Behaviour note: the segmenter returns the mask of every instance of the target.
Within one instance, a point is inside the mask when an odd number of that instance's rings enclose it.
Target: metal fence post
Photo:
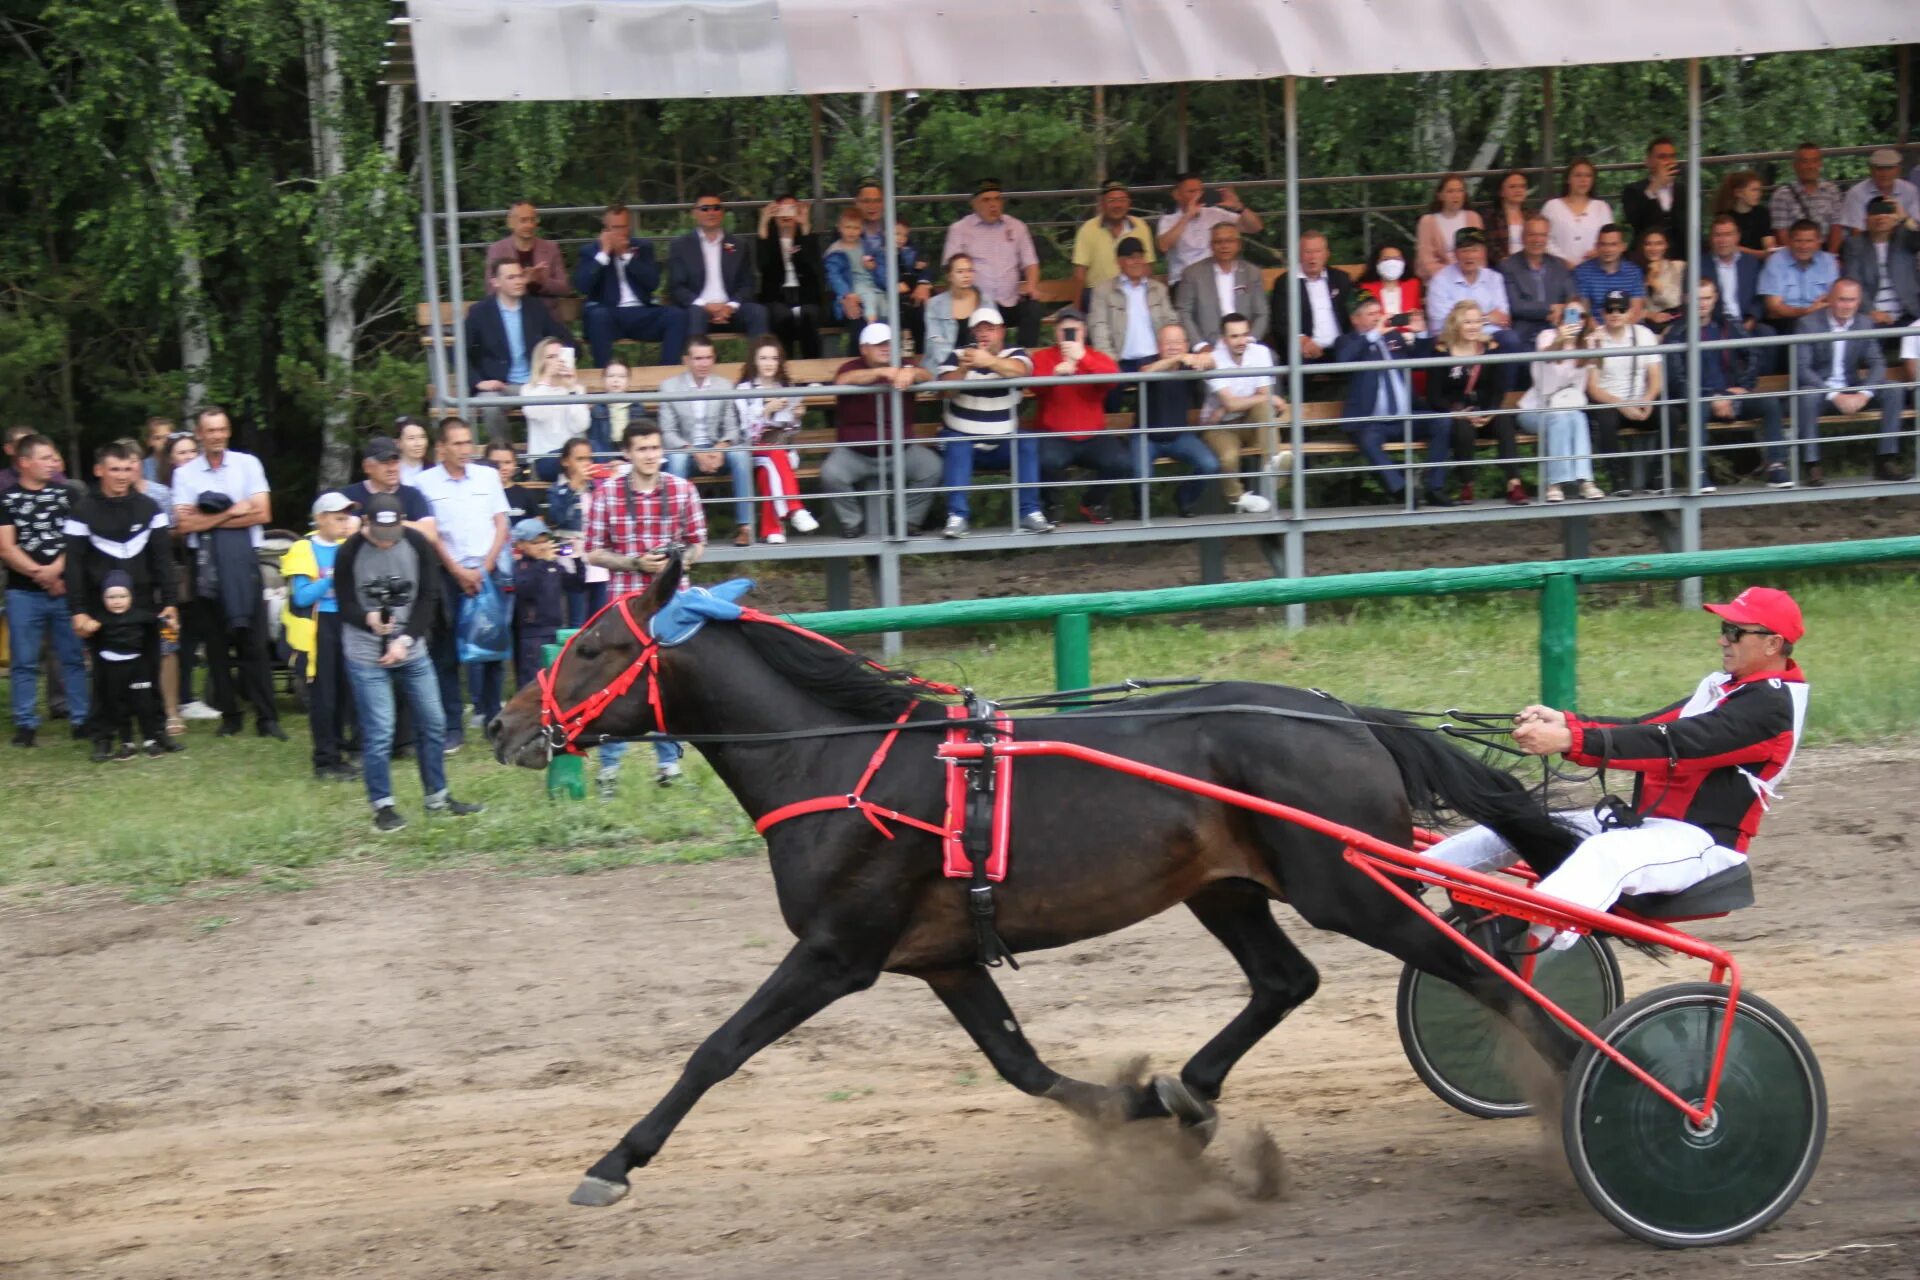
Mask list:
[[[1577,579],[1572,573],[1550,573],[1544,576],[1539,597],[1540,622],[1539,648],[1541,699],[1545,705],[1563,709],[1574,707],[1577,693],[1577,626],[1578,608]]]
[[[1090,616],[1085,613],[1065,613],[1056,617],[1054,627],[1054,654],[1057,691],[1091,686],[1090,653]]]

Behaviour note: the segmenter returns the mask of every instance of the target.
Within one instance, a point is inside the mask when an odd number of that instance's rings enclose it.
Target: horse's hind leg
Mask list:
[[[1227,881],[1211,885],[1186,903],[1195,916],[1230,952],[1243,969],[1252,991],[1247,1007],[1195,1054],[1181,1071],[1180,1080],[1189,1090],[1208,1102],[1218,1099],[1227,1074],[1257,1042],[1317,991],[1319,976],[1313,964],[1291,941],[1274,920],[1266,892],[1248,882]]]
[[[881,964],[841,955],[829,948],[802,939],[747,1002],[695,1050],[671,1090],[590,1171],[570,1199],[573,1204],[597,1207],[613,1204],[627,1193],[629,1171],[647,1165],[675,1128],[708,1089],[735,1073],[750,1057],[838,999],[873,985]]]

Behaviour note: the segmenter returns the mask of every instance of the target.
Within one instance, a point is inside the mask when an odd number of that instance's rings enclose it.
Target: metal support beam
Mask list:
[[[836,557],[825,562],[825,592],[829,610],[843,610],[852,608],[851,597],[851,578],[849,560]]]
[[[1913,45],[1901,45],[1896,53],[1897,75],[1897,85],[1895,103],[1895,136],[1898,143],[1905,145],[1911,141],[1914,87],[1912,75],[1911,56]]]
[[[878,562],[878,578],[875,595],[880,608],[897,608],[902,604],[901,583],[901,554],[898,543],[884,543]],[[885,632],[882,637],[882,656],[889,660],[897,660],[903,648],[903,634],[897,630]]]
[[[441,154],[443,177],[442,188],[445,199],[445,232],[447,240],[448,292],[451,305],[454,346],[453,358],[456,381],[453,398],[458,413],[463,419],[468,417],[468,400],[471,386],[466,353],[466,319],[459,249],[460,241],[452,105],[443,103],[439,106]]]
[[[1552,179],[1555,166],[1556,130],[1555,107],[1555,68],[1542,68],[1542,93],[1540,167],[1541,180],[1540,189],[1542,194],[1552,189]]]
[[[1307,577],[1306,562],[1305,532],[1299,528],[1288,529],[1283,538],[1285,576],[1290,579],[1301,579]],[[1306,604],[1296,602],[1285,605],[1285,625],[1289,631],[1302,630],[1306,624]]]
[[[811,227],[825,227],[823,111],[818,95],[810,95],[808,99],[811,125]]]
[[[1570,560],[1582,560],[1590,557],[1590,519],[1584,516],[1573,516],[1562,521],[1563,558]]]
[[[1574,708],[1577,697],[1577,655],[1578,581],[1572,573],[1556,573],[1545,577],[1540,593],[1539,655],[1541,700],[1547,706],[1562,709]]]
[[[1292,520],[1304,519],[1306,498],[1305,457],[1305,430],[1301,409],[1304,404],[1304,373],[1300,360],[1301,290],[1295,282],[1286,289],[1286,349],[1284,355],[1288,372],[1289,435],[1292,454],[1290,496]],[[1298,279],[1290,274],[1297,269],[1300,231],[1300,187],[1299,178],[1297,77],[1287,76],[1283,82],[1286,227],[1285,249],[1290,282]]]
[[[1676,488],[1688,496],[1681,509],[1681,551],[1692,552],[1700,550],[1700,524],[1699,495],[1704,464],[1702,407],[1699,395],[1701,362],[1697,272],[1688,271],[1685,280],[1687,398],[1685,407],[1687,434],[1686,456],[1688,469],[1685,484]],[[1687,67],[1688,147],[1686,169],[1688,204],[1686,246],[1702,244],[1701,173],[1702,121],[1700,58],[1690,58]],[[1680,584],[1682,602],[1697,606],[1701,596],[1701,581],[1691,577]]]
[[[416,101],[416,157],[420,172],[421,204],[419,227],[425,287],[429,312],[429,332],[431,344],[429,359],[436,406],[448,404],[452,399],[447,366],[447,355],[441,307],[441,295],[433,220],[435,201],[433,139],[430,117],[425,100]]]
[[[897,369],[905,364],[900,323],[899,254],[892,252],[893,232],[897,217],[895,159],[893,123],[893,94],[887,92],[879,94],[882,131],[883,244],[888,249],[882,256],[885,263],[884,280],[888,298],[887,319],[890,331],[889,365]],[[890,472],[891,514],[884,535],[888,540],[899,541],[907,538],[905,451],[909,443],[905,420],[909,402],[898,388],[887,391],[891,464]],[[889,469],[883,467],[882,475],[887,477]]]
[[[1092,89],[1092,104],[1094,143],[1094,186],[1098,188],[1104,185],[1108,177],[1108,158],[1106,112],[1105,85],[1094,85]]]
[[[1189,167],[1188,95],[1189,97],[1189,85],[1182,83],[1176,89],[1176,171],[1184,173]]]
[[[1092,683],[1090,661],[1090,617],[1083,613],[1069,613],[1058,616],[1054,622],[1055,689],[1060,690],[1088,688]]]
[[[1226,582],[1225,561],[1225,540],[1209,538],[1197,540],[1196,545],[1199,553],[1201,582],[1206,586]]]

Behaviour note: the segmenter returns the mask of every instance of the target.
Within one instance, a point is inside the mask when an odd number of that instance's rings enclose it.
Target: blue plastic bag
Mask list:
[[[491,574],[485,574],[478,593],[462,596],[459,604],[456,627],[459,663],[467,663],[505,661],[510,655],[511,608],[509,602]]]

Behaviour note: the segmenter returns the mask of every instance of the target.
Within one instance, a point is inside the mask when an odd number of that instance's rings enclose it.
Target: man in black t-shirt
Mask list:
[[[1182,381],[1153,381],[1145,384],[1145,401],[1139,425],[1147,430],[1137,436],[1134,450],[1136,477],[1150,476],[1155,460],[1162,457],[1188,464],[1192,475],[1175,490],[1176,509],[1182,517],[1194,516],[1208,480],[1222,470],[1216,455],[1190,426],[1194,414],[1205,402],[1209,385],[1202,379]],[[1210,369],[1214,364],[1211,354],[1192,351],[1185,328],[1179,322],[1163,325],[1158,332],[1159,358],[1140,367],[1146,373]]]
[[[6,565],[6,600],[11,652],[11,697],[15,747],[33,748],[39,723],[37,682],[44,638],[50,638],[57,657],[75,738],[84,737],[89,704],[89,688],[81,644],[73,629],[65,591],[66,522],[72,505],[70,488],[54,479],[61,467],[58,451],[47,437],[30,433],[14,441],[15,486],[0,494],[0,561]]]
[[[393,493],[398,496],[403,512],[405,526],[423,534],[430,542],[437,541],[437,526],[429,500],[418,488],[400,482],[401,456],[397,442],[390,437],[378,436],[368,440],[362,449],[363,480],[343,489],[343,493],[363,511],[374,493]]]

